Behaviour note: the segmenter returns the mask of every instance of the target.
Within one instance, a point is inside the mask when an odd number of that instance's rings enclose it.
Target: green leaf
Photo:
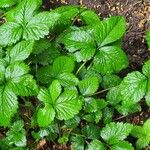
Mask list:
[[[80,55],[80,61],[84,61],[89,60],[92,58],[95,53],[96,49],[96,45],[95,42],[88,32],[85,31],[77,28],[77,29],[70,32],[69,32],[62,37],[63,39],[62,38],[62,43],[64,44],[66,49],[70,52],[72,53],[75,52],[77,53],[74,55],[78,58]],[[77,52],[75,51],[79,51]]]
[[[105,89],[114,87],[120,84],[121,80],[122,80],[119,76],[112,74],[110,75],[105,75],[102,80],[102,87]]]
[[[74,77],[76,76],[71,73],[61,73],[61,74],[57,76],[57,79],[60,81],[61,85],[66,87],[71,86],[76,86],[77,85],[79,81],[78,78]]]
[[[90,125],[85,125],[82,129],[82,134],[88,138],[89,139],[99,139],[100,136],[99,135],[100,128],[99,127],[92,124],[88,124]]]
[[[10,15],[9,12],[7,15],[9,18],[8,22],[9,21],[14,21],[20,24],[26,25],[26,23],[30,21],[33,16],[34,11],[39,8],[39,7],[42,3],[42,1],[40,0],[34,0],[36,1],[28,0],[22,0],[19,4],[14,10],[10,11]],[[11,14],[11,19],[10,17]]]
[[[7,138],[6,136],[6,140],[9,145],[13,145],[14,144],[18,147],[22,147],[26,146],[26,137],[25,133],[26,135],[24,128],[23,129],[24,124],[23,121],[16,121],[11,127],[11,128],[6,134]]]
[[[115,46],[106,46],[108,47],[103,47],[99,49],[99,51],[96,55],[94,59],[94,68],[100,73],[106,75],[104,74],[117,73],[123,69],[125,69],[128,65],[128,60],[126,54],[119,48]]]
[[[37,95],[38,91],[39,90],[35,80],[34,80],[32,75],[28,74],[26,75],[24,75],[20,77],[14,78],[8,83],[9,88],[17,95],[22,96],[32,96]]]
[[[40,127],[44,127],[50,125],[48,124],[52,124],[51,123],[54,119],[55,115],[55,111],[51,105],[47,105],[43,108],[41,108],[38,110],[37,117],[37,121]]]
[[[26,59],[30,54],[32,52],[33,46],[34,43],[30,41],[23,41],[21,42],[20,42],[13,47],[9,52],[10,60],[11,58],[11,63],[18,61],[21,61]]]
[[[17,112],[18,104],[16,95],[6,86],[0,86],[0,119],[1,117],[0,122],[0,126],[8,126],[10,123],[12,116]]]
[[[87,150],[105,150],[104,144],[100,141],[96,139],[95,139],[91,142],[90,143],[87,148]]]
[[[133,149],[132,144],[126,141],[121,141],[115,145],[111,147],[111,150],[134,150],[134,147]]]
[[[1,86],[1,82],[2,84],[5,79],[5,63],[2,58],[1,60],[0,58],[0,71],[1,69],[0,74],[0,84]]]
[[[49,89],[52,101],[53,100],[54,101],[58,98],[61,93],[62,89],[60,84],[58,80],[54,80],[50,86]]]
[[[0,46],[12,45],[13,44],[17,42],[21,38],[23,30],[22,32],[22,30],[21,25],[18,24],[14,22],[7,22],[0,26]]]
[[[104,124],[108,124],[108,123],[112,122],[114,110],[112,108],[106,107],[103,111],[103,118]]]
[[[55,23],[59,17],[59,14],[55,13],[43,12],[41,13],[40,13],[36,15],[30,20],[26,26],[26,27],[23,33],[23,39],[28,40],[39,40],[40,38],[44,38],[44,36],[49,34],[49,28],[53,28],[53,27]]]
[[[80,11],[80,7],[78,6],[63,6],[59,7],[53,10],[52,12],[60,14],[60,16],[58,20],[57,21],[55,29],[54,27],[54,32],[59,33],[60,33],[65,29],[71,25],[73,20],[75,17],[76,16],[78,15]]]
[[[73,149],[74,150],[84,150],[84,138],[83,137],[79,135],[74,135],[76,136],[71,136],[71,142]]]
[[[125,24],[125,19],[123,17],[119,16],[113,16],[105,20],[100,22],[97,26],[94,27],[94,36],[97,42],[99,47],[101,47],[114,42],[121,38],[124,34],[126,29],[125,25],[126,23]]]
[[[149,49],[150,47],[150,31],[147,31],[146,35],[146,39],[148,44]]]
[[[94,11],[90,10],[86,10],[84,11],[80,14],[81,20],[82,20],[84,24],[89,25],[95,26],[93,25],[100,23],[100,18],[99,17]]]
[[[0,2],[0,7],[4,8],[7,7],[11,7],[12,6],[18,2],[18,0],[3,0],[1,1]]]
[[[132,131],[132,135],[137,138],[139,139],[137,141],[136,144],[137,149],[142,149],[147,147],[150,143],[150,119],[149,119],[144,123],[143,127],[138,126],[134,126],[133,130]]]
[[[106,103],[104,99],[95,99],[91,97],[87,98],[85,98],[85,109],[84,107],[85,112],[86,112],[90,113],[95,112],[104,108],[107,106],[107,101]]]
[[[61,56],[57,58],[56,58],[53,64],[53,74],[57,75],[61,73],[71,73],[74,69],[75,65],[74,60],[70,57],[65,56]]]
[[[90,77],[85,79],[84,79],[81,81],[80,81],[78,85],[81,93],[84,95],[89,95],[94,93],[98,90],[99,86],[99,82],[97,77]]]
[[[124,140],[130,133],[133,127],[131,124],[119,122],[117,123],[111,122],[113,123],[108,124],[102,129],[101,133],[101,137],[110,144],[116,144],[120,141]]]
[[[65,120],[65,125],[68,127],[66,128],[71,128],[71,129],[75,128],[79,125],[80,121],[80,117],[78,116],[73,116],[75,117],[68,120]]]
[[[106,96],[106,99],[108,103],[114,106],[116,106],[121,100],[120,94],[121,90],[120,92],[120,87],[118,86],[111,88],[108,92]]]
[[[66,120],[71,118],[75,115],[78,114],[82,107],[82,101],[80,97],[78,97],[76,91],[68,90],[64,91],[57,100],[55,104],[57,114],[57,118],[61,120],[64,120],[62,119]]]
[[[121,93],[122,103],[126,105],[127,106],[133,105],[134,104],[141,100],[144,96],[146,92],[147,79],[146,78],[144,75],[137,71],[135,71],[133,72],[128,74],[123,80],[120,85],[120,89]]]

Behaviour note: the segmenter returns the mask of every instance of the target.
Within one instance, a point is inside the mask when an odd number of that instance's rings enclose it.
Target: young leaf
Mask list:
[[[123,51],[119,48],[115,46],[106,46],[108,47],[103,47],[99,49],[99,51],[96,55],[94,59],[94,68],[100,73],[104,75],[107,74],[113,73],[117,73],[128,66],[128,61],[127,57]]]
[[[14,144],[18,147],[22,147],[26,146],[26,134],[24,129],[23,128],[24,124],[23,121],[17,121],[12,125],[11,129],[6,133],[7,138],[6,136],[6,141],[9,145],[13,145]]]
[[[136,141],[136,145],[137,149],[141,149],[144,148],[150,144],[150,119],[149,119],[144,123],[143,127],[137,126],[134,127],[132,131],[132,134],[133,136],[138,138],[137,143]]]
[[[104,144],[100,141],[96,139],[91,142],[90,143],[87,148],[87,150],[106,150]]]
[[[144,96],[146,92],[147,79],[146,78],[144,75],[137,71],[130,73],[125,77],[121,83],[120,87],[121,95],[122,100],[125,105],[128,106],[132,105],[136,103],[141,100]]]
[[[110,144],[116,144],[120,142],[118,141],[124,140],[130,133],[133,127],[131,124],[119,122],[117,123],[111,122],[113,123],[108,124],[102,129],[101,133],[101,137]]]
[[[132,144],[126,141],[121,141],[115,145],[111,147],[111,150],[134,150],[134,147],[133,149]]]
[[[103,117],[104,124],[108,124],[108,123],[112,122],[113,115],[114,111],[112,108],[106,107],[103,111],[103,115],[102,113]]]
[[[84,78],[81,82],[80,80],[78,87],[79,85],[80,92],[84,95],[88,95],[92,94],[98,90],[99,86],[99,82],[97,78],[98,77],[90,77],[85,79]]]
[[[121,38],[124,34],[126,29],[125,24],[125,19],[123,17],[119,16],[113,16],[105,20],[100,22],[97,26],[94,27],[94,36],[97,42],[99,47],[101,47],[114,42]]]

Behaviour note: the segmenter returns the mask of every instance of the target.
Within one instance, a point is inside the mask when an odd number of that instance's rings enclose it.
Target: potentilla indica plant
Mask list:
[[[150,59],[144,64],[141,71],[135,71],[128,73],[123,79],[119,75],[120,71],[127,68],[129,63],[127,56],[122,48],[122,40],[126,30],[126,22],[124,17],[120,16],[112,16],[103,20],[93,11],[83,7],[75,6],[64,6],[48,11],[42,11],[42,0],[7,0],[0,1],[0,5],[5,23],[0,25],[0,126],[3,131],[3,135],[0,141],[0,149],[5,150],[18,150],[35,149],[37,144],[42,139],[46,139],[47,143],[65,144],[75,150],[104,150],[108,149],[113,150],[118,150],[122,149],[127,150],[142,149],[147,147],[150,143],[150,119],[146,120],[142,126],[138,126],[125,122],[118,122],[113,119],[116,114],[126,116],[133,113],[141,111],[141,100],[145,100],[148,107],[150,107]],[[147,36],[148,45],[150,45],[150,32],[147,32]],[[29,144],[28,138],[36,142]],[[131,136],[134,141],[129,140]]]

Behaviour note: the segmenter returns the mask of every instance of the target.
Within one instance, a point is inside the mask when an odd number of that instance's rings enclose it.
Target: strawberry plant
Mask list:
[[[108,149],[113,150],[118,150],[120,149],[129,150],[146,148],[150,144],[149,129],[149,119],[145,122],[143,126],[136,126],[128,122],[117,122],[114,118],[119,115],[126,116],[133,113],[141,111],[141,102],[145,101],[147,107],[150,107],[150,61],[148,60],[143,66],[141,71],[135,71],[128,73],[123,79],[120,72],[128,67],[129,62],[126,54],[122,48],[122,40],[126,30],[126,23],[124,17],[120,16],[112,16],[103,20],[98,17],[96,13],[83,7],[75,6],[64,6],[48,11],[43,11],[41,7],[43,1],[39,0],[34,1],[30,0],[15,1],[7,0],[0,2],[0,8],[7,8],[2,16],[5,18],[5,22],[0,27],[0,121],[0,125],[4,131],[0,143],[0,149],[4,150],[13,149],[35,149],[37,144],[41,139],[45,139],[47,143],[60,144],[70,147],[75,150],[104,150]],[[135,140],[137,140],[136,144],[130,140],[131,136]],[[149,31],[146,38],[149,46]],[[32,143],[27,140],[32,139]]]

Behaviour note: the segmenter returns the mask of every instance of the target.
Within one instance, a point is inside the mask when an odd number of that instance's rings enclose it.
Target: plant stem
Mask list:
[[[78,69],[75,75],[77,75],[84,66],[86,63],[85,61]]]
[[[92,94],[86,95],[86,97],[91,96],[97,95],[105,92],[111,89],[112,88],[109,88],[102,90]]]

